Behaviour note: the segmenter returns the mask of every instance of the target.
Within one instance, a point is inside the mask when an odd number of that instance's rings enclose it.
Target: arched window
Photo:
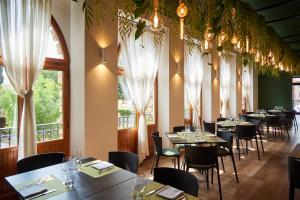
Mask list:
[[[70,103],[69,94],[70,89],[69,80],[69,56],[65,40],[59,27],[54,18],[52,16],[45,64],[43,70],[33,86],[35,107],[36,119],[36,133],[38,144],[38,152],[44,152],[49,150],[43,148],[39,150],[42,143],[59,141],[59,145],[64,144],[64,149],[60,149],[60,151],[68,152],[69,140],[69,121],[70,111],[69,107]],[[17,145],[18,137],[18,130],[22,109],[22,98],[16,96],[11,89],[3,66],[0,66],[0,149],[3,148],[13,147]],[[59,149],[52,149],[52,151],[59,151]]]

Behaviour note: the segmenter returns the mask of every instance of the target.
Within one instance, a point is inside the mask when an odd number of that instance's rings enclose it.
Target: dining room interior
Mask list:
[[[169,199],[184,200],[199,199],[204,200],[225,199],[300,200],[300,132],[298,125],[300,110],[300,0],[74,0],[0,0],[0,200],[35,199],[103,199],[116,200]]]

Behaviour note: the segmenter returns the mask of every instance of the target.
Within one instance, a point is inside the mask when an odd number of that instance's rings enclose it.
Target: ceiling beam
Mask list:
[[[281,21],[288,20],[293,18],[297,18],[300,17],[300,14],[295,14],[297,15],[293,15],[280,18],[272,20],[266,21],[267,24],[273,23]]]
[[[281,6],[287,4],[297,1],[299,0],[288,0],[286,1],[285,1],[277,3],[264,7],[254,10],[258,12],[265,10],[270,9]]]

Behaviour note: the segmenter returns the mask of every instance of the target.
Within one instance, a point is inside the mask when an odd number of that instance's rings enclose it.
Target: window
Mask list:
[[[190,120],[191,118],[191,108],[188,98],[186,88],[184,88],[184,119],[186,120]]]
[[[137,112],[134,106],[134,104],[130,98],[128,94],[128,90],[126,86],[126,84],[124,84],[123,76],[121,70],[120,71],[118,78],[118,130],[131,128],[135,128],[137,126],[136,121],[137,123]],[[156,106],[155,101],[155,89],[154,89],[151,96],[150,97],[147,109],[146,110],[146,119],[147,125],[150,125],[155,124],[155,110]]]
[[[292,91],[293,105],[293,109],[298,113],[300,113],[300,78],[298,77],[293,77],[292,80]]]
[[[36,119],[36,136],[38,142],[44,142],[54,140],[64,139],[68,133],[69,111],[69,76],[69,57],[65,41],[61,32],[55,20],[52,17],[45,64],[44,69],[39,76],[33,87]],[[18,124],[21,114],[21,106],[17,106],[22,104],[22,98],[19,98],[14,94],[4,70],[4,66],[0,66],[0,148],[16,146],[18,133],[17,132]]]

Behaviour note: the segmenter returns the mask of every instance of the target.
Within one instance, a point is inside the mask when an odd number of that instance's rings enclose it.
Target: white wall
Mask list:
[[[211,61],[211,55],[210,55],[203,57],[203,71],[202,90],[202,120],[208,121],[208,122],[212,121],[212,79],[214,78],[212,72],[213,74],[213,66],[209,65],[209,64]],[[201,122],[200,122],[201,124],[203,123]]]
[[[232,117],[236,118],[237,116],[237,75],[236,77],[237,72],[237,68],[236,55],[233,55],[230,61],[230,84],[229,101],[229,113],[230,117]]]

